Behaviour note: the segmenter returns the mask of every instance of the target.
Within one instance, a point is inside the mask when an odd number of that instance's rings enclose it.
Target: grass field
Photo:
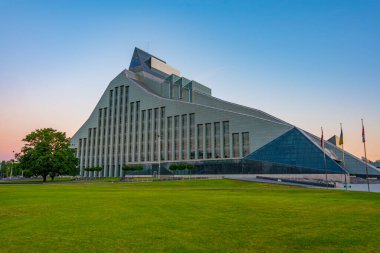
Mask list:
[[[308,189],[228,180],[207,180],[201,181],[156,182],[148,183],[101,183],[25,185],[0,185],[0,252],[204,252],[373,252],[380,252],[380,194],[374,193]]]

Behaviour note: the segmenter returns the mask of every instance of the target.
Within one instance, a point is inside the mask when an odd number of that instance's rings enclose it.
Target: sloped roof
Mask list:
[[[163,79],[169,76],[168,74],[158,70],[150,67],[150,62],[152,57],[160,61],[165,64],[166,64],[166,62],[157,57],[150,54],[136,47],[135,49],[130,63],[129,70],[136,73],[142,71],[149,73],[153,75],[162,79]]]
[[[279,137],[247,156],[246,159],[264,161],[279,164],[283,164],[315,170],[322,172],[325,170],[323,151],[298,128],[295,127],[290,130]],[[326,170],[330,173],[344,173],[344,171],[340,165],[329,156],[326,154]]]
[[[361,160],[355,156],[346,151],[344,151],[344,167],[343,165],[343,150],[340,148],[327,141],[325,141],[325,146],[326,150],[333,159],[338,160],[342,163],[342,168],[343,166],[350,174],[365,175],[366,173],[366,164]],[[380,175],[380,170],[378,169],[374,166],[370,164],[368,164],[368,174],[371,175]],[[316,145],[320,145],[320,138],[312,134],[302,130]]]

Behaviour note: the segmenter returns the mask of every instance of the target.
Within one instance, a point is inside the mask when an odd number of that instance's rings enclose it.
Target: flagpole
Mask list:
[[[362,125],[362,139],[364,147],[365,161],[366,168],[366,172],[368,192],[370,192],[369,178],[368,175],[368,162],[366,153],[365,134],[363,119],[361,119]]]
[[[322,134],[321,143],[323,151],[324,157],[324,166],[325,174],[326,188],[328,188],[328,181],[327,172],[326,159],[325,148],[323,136],[323,128],[321,127]]]
[[[346,170],[345,165],[345,160],[344,145],[343,136],[342,123],[340,123],[341,131],[340,143],[342,144],[342,153],[343,167],[345,171],[345,186],[346,190],[348,190],[347,179],[348,170]]]

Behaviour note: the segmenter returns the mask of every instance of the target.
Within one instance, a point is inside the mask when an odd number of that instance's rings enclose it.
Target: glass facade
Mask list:
[[[297,129],[293,127],[293,129],[267,144],[251,154],[247,156],[247,160],[255,160],[278,164],[285,164],[292,166],[307,168],[311,168],[324,171],[324,164],[323,151],[309,139]],[[341,172],[342,170],[338,164],[326,155],[326,160],[327,170],[330,172]]]

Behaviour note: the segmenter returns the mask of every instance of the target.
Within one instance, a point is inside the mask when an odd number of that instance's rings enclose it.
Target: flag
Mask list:
[[[343,132],[342,127],[341,125],[341,130],[339,142],[339,145],[343,145],[344,141],[343,143]]]
[[[323,129],[321,126],[321,147],[324,148],[324,140],[323,133]]]
[[[362,142],[365,143],[365,130],[363,122],[362,123]]]

